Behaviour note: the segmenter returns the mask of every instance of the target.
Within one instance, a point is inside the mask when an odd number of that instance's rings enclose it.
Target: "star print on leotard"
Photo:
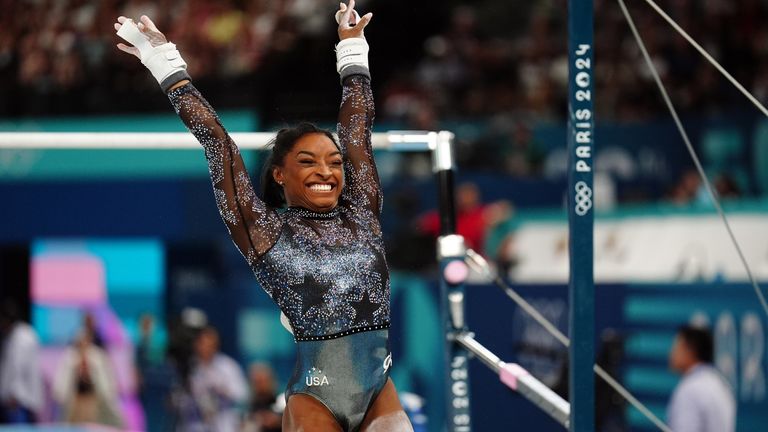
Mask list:
[[[293,287],[290,289],[294,292],[301,298],[301,310],[302,316],[306,315],[309,310],[314,307],[319,307],[323,305],[324,301],[324,295],[327,293],[328,289],[320,285],[313,283],[305,278],[304,283]]]
[[[354,323],[356,325],[365,325],[374,322],[374,313],[381,308],[380,304],[370,302],[369,297],[367,292],[365,292],[359,301],[351,301],[350,304],[352,304],[356,312]]]

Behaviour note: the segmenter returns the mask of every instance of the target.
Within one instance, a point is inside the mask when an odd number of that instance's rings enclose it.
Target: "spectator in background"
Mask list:
[[[546,155],[542,148],[542,144],[535,139],[529,124],[534,122],[529,120],[523,121],[517,116],[505,114],[500,114],[491,119],[488,130],[474,144],[464,152],[460,166],[483,171],[494,171],[509,174],[516,177],[532,177],[541,175]]]
[[[518,121],[509,135],[508,142],[504,147],[504,157],[505,171],[515,176],[531,176],[540,174],[543,164],[545,155],[539,147],[539,144],[534,140],[532,132],[530,128],[525,122]]]
[[[63,414],[62,419],[67,422],[75,424],[92,423],[118,427],[122,425],[122,421],[119,408],[117,387],[114,374],[107,355],[105,351],[93,343],[93,334],[87,330],[83,330],[78,336],[74,345],[67,348],[55,374],[53,385],[53,394],[55,401],[61,405]]]
[[[181,430],[190,431],[204,430],[223,431],[238,431],[240,424],[240,410],[247,398],[247,384],[239,365],[230,357],[219,351],[219,336],[215,328],[209,326],[200,331],[194,343],[195,357],[190,378],[191,394],[197,409],[197,417],[184,419],[185,426]]]
[[[143,314],[139,320],[139,339],[136,344],[136,363],[140,378],[140,387],[143,386],[143,379],[144,371],[152,365],[152,357],[151,353],[152,347],[152,336],[154,331],[155,319],[151,314]]]
[[[141,316],[139,323],[140,334],[136,346],[136,362],[139,387],[139,396],[144,413],[147,432],[162,432],[174,430],[175,412],[171,395],[174,389],[181,388],[180,379],[172,357],[157,352],[154,338],[155,317],[148,313]]]
[[[700,177],[697,171],[691,169],[683,173],[679,181],[673,188],[669,196],[670,201],[674,204],[679,205],[688,205],[694,203],[699,196],[702,185]]]
[[[679,205],[688,205],[693,204],[708,205],[712,205],[710,196],[697,170],[690,169],[683,173],[678,183],[673,187],[669,196],[669,200],[673,203]],[[741,192],[737,183],[733,177],[728,173],[720,173],[711,180],[711,184],[716,194],[719,199],[733,199],[741,197]]]
[[[604,380],[595,375],[594,379],[595,397],[595,432],[624,432],[628,431],[626,415],[626,401]],[[600,333],[599,349],[596,354],[596,362],[612,376],[620,376],[624,358],[624,338],[614,328],[606,328]],[[557,394],[566,399],[569,395],[569,362],[567,350],[563,351],[557,349],[553,351],[545,346],[534,345],[529,342],[521,345],[518,355],[523,354],[534,357],[544,356],[542,360],[547,361],[547,357],[560,357],[561,365],[559,375],[552,388]]]
[[[86,312],[83,317],[83,322],[82,324],[85,332],[89,333],[92,337],[92,342],[97,346],[103,349],[106,349],[105,343],[98,328],[98,326],[94,315],[90,312]]]
[[[667,420],[671,429],[676,432],[734,432],[736,419],[736,402],[731,388],[725,379],[712,364],[714,353],[712,335],[708,330],[683,325],[678,330],[670,355],[670,367],[675,371],[683,374],[683,378],[675,389],[668,407]]]
[[[43,387],[39,365],[39,340],[33,328],[20,320],[17,307],[9,302],[5,302],[0,313],[0,362],[0,423],[34,423],[39,412],[43,405]]]
[[[396,216],[389,219],[397,224],[392,231],[392,234],[386,237],[387,262],[394,269],[415,272],[428,272],[433,271],[435,263],[435,242],[432,233],[426,233],[418,226],[419,198],[411,189],[403,189],[389,197]]]
[[[483,205],[479,188],[474,183],[468,182],[459,185],[456,190],[456,232],[465,238],[466,245],[479,253],[484,253],[484,241],[488,230],[509,216],[512,210],[511,204],[506,199]],[[423,215],[418,222],[421,232],[436,236],[440,235],[440,214],[436,209]]]
[[[713,186],[719,198],[724,199],[736,199],[741,197],[741,190],[736,180],[732,176],[727,173],[720,173],[713,181]]]
[[[260,363],[255,363],[250,368],[249,372],[251,396],[250,403],[248,409],[245,428],[243,428],[244,432],[280,432],[282,429],[282,413],[278,411],[276,404],[277,400],[275,377],[273,371],[268,365]]]

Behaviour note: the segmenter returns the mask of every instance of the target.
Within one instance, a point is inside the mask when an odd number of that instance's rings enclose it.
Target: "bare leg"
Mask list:
[[[312,396],[301,394],[295,394],[289,397],[283,416],[283,420],[282,427],[284,432],[344,432],[328,408]]]
[[[360,432],[412,432],[413,428],[401,405],[393,382],[389,379],[374,403],[369,410],[360,428]]]

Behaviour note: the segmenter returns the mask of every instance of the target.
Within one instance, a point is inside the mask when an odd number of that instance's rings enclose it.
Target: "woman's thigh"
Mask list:
[[[319,401],[311,396],[303,394],[294,394],[289,397],[286,406],[283,416],[283,432],[344,432],[336,420],[332,413]]]
[[[399,401],[396,389],[391,379],[389,379],[373,404],[368,411],[360,429],[361,432],[412,432],[413,428]]]

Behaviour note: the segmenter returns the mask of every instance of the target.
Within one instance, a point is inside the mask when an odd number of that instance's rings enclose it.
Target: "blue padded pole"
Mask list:
[[[570,265],[569,292],[570,312],[569,382],[570,426],[571,432],[593,432],[595,428],[595,405],[593,364],[595,359],[594,312],[593,235],[594,223],[593,204],[594,102],[595,96],[593,86],[594,54],[593,43],[593,0],[569,0],[569,96],[568,141],[569,163],[568,196]]]

